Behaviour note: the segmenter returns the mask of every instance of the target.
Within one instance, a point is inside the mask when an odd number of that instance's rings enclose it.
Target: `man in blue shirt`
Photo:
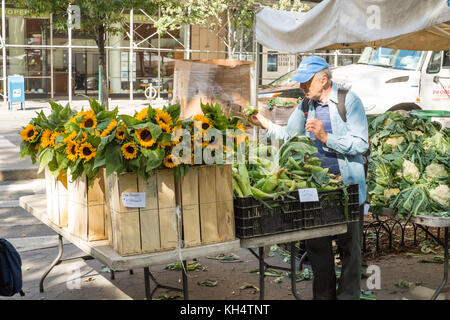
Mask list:
[[[259,113],[252,117],[252,122],[268,130],[268,134],[273,138],[286,140],[294,134],[311,136],[318,150],[317,156],[322,159],[322,167],[329,167],[329,172],[341,175],[344,183],[358,183],[359,189],[360,221],[349,223],[347,233],[337,236],[337,240],[342,252],[342,267],[338,290],[336,290],[336,280],[334,258],[332,250],[332,237],[317,238],[306,241],[306,248],[313,272],[313,299],[360,299],[361,253],[363,218],[363,207],[366,197],[366,187],[363,160],[362,156],[368,148],[368,127],[366,115],[361,100],[350,90],[346,95],[345,105],[346,115],[346,121],[341,118],[337,109],[338,99],[338,86],[331,81],[331,73],[325,60],[317,56],[310,56],[302,60],[293,79],[300,83],[300,87],[308,99],[307,112],[303,111],[300,104],[291,115],[286,126],[280,126],[273,123]]]

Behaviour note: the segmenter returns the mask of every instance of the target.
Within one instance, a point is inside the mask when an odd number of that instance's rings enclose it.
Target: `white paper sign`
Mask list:
[[[17,98],[21,97],[21,89],[13,89],[13,98]]]
[[[370,207],[370,205],[368,204],[364,204],[364,215],[367,215],[369,211]]]
[[[122,203],[125,207],[138,208],[145,208],[146,206],[146,199],[145,192],[123,192],[121,196],[122,196]]]
[[[300,202],[318,202],[319,200],[317,189],[313,188],[307,188],[303,189],[298,189],[300,200]]]

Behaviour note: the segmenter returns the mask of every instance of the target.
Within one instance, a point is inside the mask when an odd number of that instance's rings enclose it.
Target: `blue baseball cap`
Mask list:
[[[308,56],[302,60],[298,67],[297,71],[292,80],[302,83],[307,82],[318,72],[329,67],[328,63],[322,58],[318,56]]]

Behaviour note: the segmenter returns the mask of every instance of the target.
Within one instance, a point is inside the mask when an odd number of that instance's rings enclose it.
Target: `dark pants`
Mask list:
[[[356,222],[352,222],[348,224],[348,230],[345,234],[337,235],[337,243],[341,250],[342,254],[342,266],[340,279],[338,288],[336,291],[336,279],[334,257],[332,249],[332,236],[306,240],[306,247],[308,259],[310,261],[313,273],[313,300],[360,300],[361,262],[361,253],[364,215],[363,206],[360,206],[360,221]]]

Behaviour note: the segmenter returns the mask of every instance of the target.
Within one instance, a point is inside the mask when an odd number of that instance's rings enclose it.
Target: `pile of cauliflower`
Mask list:
[[[408,114],[396,112],[388,112],[371,121],[369,128],[371,143],[371,155],[369,163],[368,186],[368,197],[372,210],[376,214],[381,213],[383,208],[390,207],[401,217],[406,218],[417,215],[428,214],[443,216],[450,216],[450,128],[443,128],[437,123],[428,123],[423,120],[410,118]]]

